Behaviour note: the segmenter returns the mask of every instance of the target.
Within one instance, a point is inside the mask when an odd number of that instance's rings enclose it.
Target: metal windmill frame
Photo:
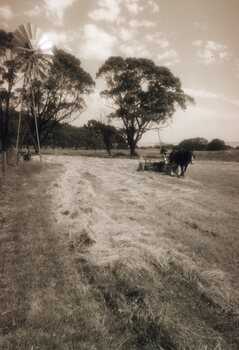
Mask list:
[[[18,163],[19,141],[22,118],[22,113],[24,102],[24,91],[27,85],[29,87],[32,104],[33,116],[35,125],[37,150],[40,157],[40,162],[42,159],[40,145],[39,130],[37,120],[38,118],[35,103],[35,97],[33,83],[36,79],[41,80],[46,79],[52,59],[52,53],[51,48],[52,46],[48,39],[37,26],[30,23],[27,23],[19,26],[13,34],[13,51],[16,55],[16,62],[19,62],[21,66],[20,70],[21,74],[20,80],[23,78],[23,80],[20,109],[17,132],[16,148],[17,160]]]

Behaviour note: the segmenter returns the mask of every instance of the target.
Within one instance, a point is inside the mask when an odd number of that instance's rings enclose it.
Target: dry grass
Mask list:
[[[61,239],[62,232],[54,224],[51,202],[51,196],[48,190],[49,185],[58,175],[63,170],[61,166],[33,162],[20,164],[18,169],[9,170],[6,177],[1,180],[1,209],[0,214],[1,226],[0,241],[1,298],[0,317],[0,348],[5,350],[50,349],[81,349],[85,350],[96,349],[95,344],[101,349],[114,348],[111,344],[112,340],[104,334],[108,332],[102,322],[106,308],[90,297],[88,283],[83,283],[80,279],[72,259],[72,254],[63,243]]]
[[[238,167],[236,163],[199,162],[189,169],[188,177],[184,180],[153,173],[136,173],[137,161],[90,158],[62,158],[67,171],[52,187],[56,203],[56,215],[59,226],[65,228],[66,236],[77,262],[80,276],[91,285],[93,297],[106,305],[109,313],[107,322],[110,326],[110,332],[115,340],[122,336],[121,345],[122,349],[223,349],[236,349],[238,345],[238,282],[236,277],[238,270],[238,199],[236,195],[239,186],[237,174]]]
[[[219,161],[226,162],[239,162],[239,150],[235,150],[231,149],[233,150],[221,151],[199,151],[195,152],[197,161],[198,160]]]
[[[76,150],[72,149],[64,149],[58,148],[54,150],[48,148],[43,150],[43,154],[50,155],[58,156],[62,155],[67,156],[82,156],[104,158],[131,158],[129,150],[112,150],[112,154],[113,155],[109,156],[106,150],[88,150],[80,149]],[[194,152],[196,156],[196,160],[202,160],[226,162],[239,162],[239,150],[231,149],[233,150],[219,151],[196,151]],[[144,149],[137,149],[138,156],[142,155],[146,155],[149,157],[156,158],[160,158],[160,150],[156,148],[148,148]]]
[[[1,321],[2,335],[0,342],[4,349],[100,349],[113,350],[196,349],[200,350],[237,349],[239,345],[238,334],[239,309],[238,258],[238,163],[231,163],[200,161],[191,166],[185,180],[154,173],[136,171],[138,160],[55,156],[49,156],[43,169],[35,164],[36,172],[29,171],[28,164],[3,184],[4,217],[7,222],[1,239],[9,239],[9,244],[5,244],[0,254],[7,262],[4,274],[3,315],[7,315],[6,311],[12,311]],[[57,162],[64,166],[51,166]],[[27,184],[22,188],[18,186],[23,183]]]

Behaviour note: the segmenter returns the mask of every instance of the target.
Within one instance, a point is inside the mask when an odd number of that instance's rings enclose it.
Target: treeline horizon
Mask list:
[[[82,126],[74,126],[66,122],[61,123],[57,123],[45,139],[42,141],[41,146],[43,148],[51,147],[52,149],[56,148],[89,149],[91,150],[106,149],[110,155],[111,149],[128,149],[127,143],[122,134],[122,130],[116,128],[112,125],[103,123],[95,119],[92,119]],[[24,149],[30,146],[34,148],[36,147],[34,140],[31,136],[31,134],[27,134],[29,116],[27,114],[22,116],[22,126],[20,131],[19,142],[20,149]],[[18,117],[18,113],[14,111],[10,117],[9,130],[9,145],[15,148],[17,135]],[[1,136],[0,138],[0,146],[1,144]]]
[[[106,149],[109,155],[112,150],[129,149],[129,147],[123,136],[123,132],[112,125],[101,122],[96,119],[91,119],[82,126],[75,126],[66,122],[57,124],[48,135],[48,136],[42,144],[42,148],[60,148],[64,149],[68,148],[72,149],[99,150]],[[239,149],[239,146],[232,147],[231,145],[226,144],[226,142],[218,138],[215,138],[210,141],[202,137],[192,138],[184,139],[178,143],[166,143],[150,145],[151,146],[143,145],[137,146],[137,149],[142,149],[159,148],[165,147],[167,150],[181,148],[196,151],[216,151],[234,149]],[[10,119],[11,120],[9,128],[10,142],[11,146],[15,146],[17,133],[17,128],[18,116],[16,112]],[[21,149],[28,147],[26,146],[34,147],[34,143],[30,136],[26,137],[25,133],[27,126],[27,116],[23,118],[23,125],[19,140],[24,140],[21,144]]]

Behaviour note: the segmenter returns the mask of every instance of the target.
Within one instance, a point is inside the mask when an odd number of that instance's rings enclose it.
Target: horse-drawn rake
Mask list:
[[[139,165],[138,170],[141,171],[152,171],[157,172],[164,173],[168,175],[174,175],[174,173],[176,170],[176,169],[175,165],[170,163],[168,157],[169,156],[164,156],[160,159],[147,157],[148,156],[141,156],[139,161]]]
[[[169,154],[163,154],[160,159],[154,158],[150,158],[146,156],[142,156],[140,157],[138,170],[152,171],[164,173],[173,176],[173,175],[180,176],[184,176],[185,173],[189,164],[193,164],[195,156],[192,151],[184,150],[174,150]],[[179,174],[179,170],[182,172]]]

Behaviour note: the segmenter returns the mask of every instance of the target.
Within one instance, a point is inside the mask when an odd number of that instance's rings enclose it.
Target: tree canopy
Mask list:
[[[51,131],[59,122],[68,122],[77,117],[84,110],[85,106],[84,98],[87,94],[91,93],[94,86],[94,82],[90,75],[82,68],[80,60],[68,53],[62,50],[55,49],[52,66],[49,74],[49,78],[45,81],[35,81],[32,88],[34,89],[35,95],[35,102],[38,113],[38,124],[40,139],[40,143],[44,142]],[[28,96],[27,103],[29,114],[32,114],[32,101],[31,96]],[[34,123],[32,123],[30,130],[33,135],[34,133]],[[27,97],[27,89],[25,92]]]
[[[85,108],[85,96],[92,92],[95,83],[89,74],[82,68],[80,60],[65,51],[54,48],[53,60],[48,73],[46,79],[42,81],[36,79],[32,82],[27,80],[23,88],[19,88],[20,83],[16,85],[16,79],[20,78],[19,69],[22,64],[21,58],[12,52],[12,44],[13,34],[0,29],[0,138],[2,142],[2,149],[7,150],[12,135],[9,134],[10,116],[12,115],[16,116],[16,107],[20,102],[21,95],[23,92],[24,100],[24,106],[23,113],[24,121],[23,125],[24,129],[22,133],[25,142],[30,142],[29,135],[32,141],[36,139],[33,112],[34,104],[37,110],[39,134],[41,143],[44,143],[49,134],[56,126],[59,122],[70,122],[73,118],[77,118]],[[30,91],[34,91],[35,102],[33,102]]]
[[[9,33],[3,30],[0,30],[0,135],[2,142],[2,150],[6,151],[9,145],[9,116],[11,105],[14,102],[16,102],[15,95],[13,89],[14,85],[17,75],[17,65],[11,53],[11,42],[13,37],[12,33]]]
[[[195,137],[197,138],[192,138],[186,139],[180,142],[178,146],[181,148],[189,150],[206,150],[207,148],[208,142],[209,141],[204,138],[200,137]]]
[[[87,126],[88,128],[93,130],[97,133],[101,135],[103,141],[106,149],[109,155],[111,154],[111,150],[114,146],[118,147],[119,145],[123,148],[125,148],[125,142],[123,137],[121,131],[118,131],[114,126],[107,124],[105,124],[97,120],[88,120]]]
[[[212,140],[208,143],[207,149],[210,151],[216,151],[225,150],[227,148],[224,141],[220,139],[217,138]]]
[[[106,82],[107,88],[101,92],[102,96],[113,101],[114,112],[109,116],[120,119],[123,123],[123,128],[125,136],[131,151],[131,155],[134,155],[137,144],[145,132],[153,128],[158,124],[163,125],[166,121],[172,117],[178,107],[185,110],[188,102],[194,102],[193,98],[185,94],[182,89],[180,80],[172,74],[172,72],[166,67],[157,66],[153,61],[141,58],[134,58],[110,57],[100,68],[96,77],[103,77]]]

